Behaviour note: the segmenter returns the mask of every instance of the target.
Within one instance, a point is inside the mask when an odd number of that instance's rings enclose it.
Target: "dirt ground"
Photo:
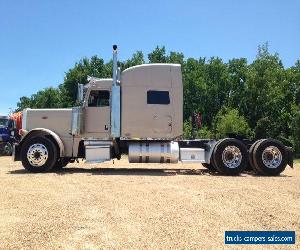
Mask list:
[[[241,249],[243,245],[224,245],[224,230],[296,230],[296,245],[277,245],[278,249],[300,249],[300,164],[293,169],[288,167],[280,177],[259,177],[247,174],[237,177],[226,177],[211,174],[200,165],[178,164],[174,165],[162,164],[128,164],[126,159],[119,161],[94,165],[70,164],[61,172],[41,174],[30,174],[23,169],[20,163],[13,163],[9,157],[0,157],[0,249],[69,249],[128,248],[139,249],[143,248],[158,249],[172,248],[213,249]],[[246,245],[247,249],[274,249],[276,245]]]

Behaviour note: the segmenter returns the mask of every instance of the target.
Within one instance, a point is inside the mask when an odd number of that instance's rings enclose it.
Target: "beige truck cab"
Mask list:
[[[84,138],[109,139],[111,130],[111,102],[110,104],[111,97],[112,79],[100,79],[96,80],[92,80],[86,88],[86,95],[83,104],[82,112],[83,114],[83,121],[80,122],[84,124],[82,124],[81,135]]]
[[[183,140],[183,90],[181,64],[147,64],[131,67],[121,72],[117,65],[117,47],[113,46],[113,79],[90,78],[88,84],[79,86],[78,95],[82,105],[78,107],[63,109],[25,109],[23,113],[22,130],[23,137],[20,143],[14,146],[14,160],[21,160],[24,168],[32,172],[41,172],[64,167],[69,163],[79,158],[84,158],[88,162],[104,162],[115,158],[120,159],[122,154],[127,155],[129,162],[136,163],[176,163],[180,161],[190,163],[201,163],[211,170],[217,171],[223,174],[234,175],[240,174],[249,165],[259,173],[267,175],[273,175],[280,174],[291,161],[291,150],[278,141],[269,139],[257,141],[249,144],[248,141],[235,138],[228,138],[217,141],[208,139],[195,139]]]

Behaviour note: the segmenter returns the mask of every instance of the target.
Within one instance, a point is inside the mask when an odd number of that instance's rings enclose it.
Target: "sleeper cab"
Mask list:
[[[173,139],[182,135],[183,131],[182,125],[183,123],[183,91],[181,70],[181,66],[176,64],[147,64],[129,68],[122,72],[121,77],[121,86],[122,90],[121,99],[121,135],[123,138],[134,139]]]

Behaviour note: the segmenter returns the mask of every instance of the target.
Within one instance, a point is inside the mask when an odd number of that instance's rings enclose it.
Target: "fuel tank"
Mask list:
[[[129,162],[132,163],[177,163],[179,159],[179,146],[177,142],[134,142],[129,144],[129,150],[128,154]]]

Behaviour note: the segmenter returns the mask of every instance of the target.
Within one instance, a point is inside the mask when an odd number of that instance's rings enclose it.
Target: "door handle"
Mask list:
[[[108,130],[108,126],[106,124],[105,126],[105,130]]]

